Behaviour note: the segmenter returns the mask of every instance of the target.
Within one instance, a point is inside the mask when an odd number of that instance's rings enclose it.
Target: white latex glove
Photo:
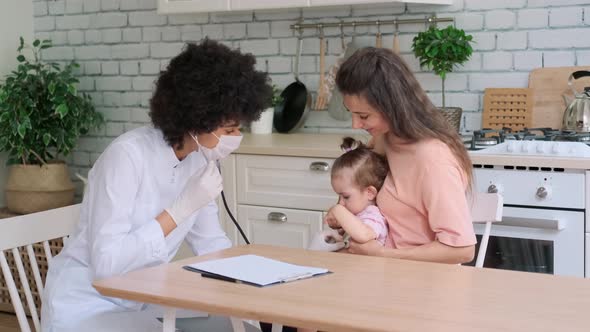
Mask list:
[[[218,196],[223,188],[222,178],[218,170],[214,161],[210,161],[203,172],[193,174],[187,182],[183,190],[175,200],[170,208],[165,209],[178,226],[185,221],[196,211],[206,205]]]
[[[339,234],[337,230],[331,229],[326,229],[315,234],[308,247],[308,250],[325,251],[336,251],[341,249],[345,247],[345,243],[343,237]]]

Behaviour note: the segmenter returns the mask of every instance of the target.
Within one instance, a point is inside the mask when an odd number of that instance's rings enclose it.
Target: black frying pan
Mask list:
[[[301,55],[302,39],[300,35],[298,40],[295,63],[295,81],[286,87],[281,94],[282,102],[275,106],[274,112],[273,123],[276,130],[281,133],[286,133],[298,129],[302,124],[309,109],[311,102],[311,98],[304,84],[299,79],[299,63]]]

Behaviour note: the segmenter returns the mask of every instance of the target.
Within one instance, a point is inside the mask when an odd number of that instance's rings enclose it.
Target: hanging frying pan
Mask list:
[[[298,129],[303,123],[311,105],[311,97],[303,83],[299,79],[299,65],[301,54],[302,42],[303,42],[301,33],[300,31],[296,48],[295,71],[295,81],[286,87],[281,94],[282,102],[275,107],[274,111],[273,124],[277,131],[281,133],[287,133]]]

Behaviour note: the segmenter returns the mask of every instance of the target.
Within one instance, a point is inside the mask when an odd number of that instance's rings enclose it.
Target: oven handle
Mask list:
[[[502,216],[502,221],[497,224],[499,225],[506,226],[521,227],[532,228],[536,229],[561,230],[566,228],[565,222],[561,220],[553,219],[531,218],[512,217]]]

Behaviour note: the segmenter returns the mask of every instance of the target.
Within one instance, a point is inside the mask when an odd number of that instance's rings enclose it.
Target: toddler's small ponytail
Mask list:
[[[366,145],[362,142],[351,137],[344,137],[341,145],[340,146],[342,150],[342,151],[347,152],[357,149],[362,148],[366,148]]]

